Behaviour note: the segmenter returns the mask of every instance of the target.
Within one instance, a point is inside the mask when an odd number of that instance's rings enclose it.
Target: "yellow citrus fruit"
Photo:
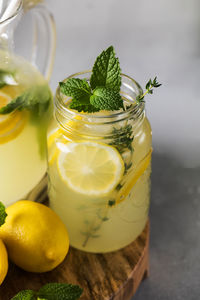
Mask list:
[[[124,201],[131,191],[133,187],[136,183],[137,181],[140,177],[146,170],[150,164],[151,160],[152,149],[151,149],[148,154],[144,157],[144,159],[139,162],[137,166],[136,166],[132,175],[130,173],[130,179],[123,187],[118,194],[116,201],[116,203],[120,203],[120,202]]]
[[[8,270],[8,257],[6,248],[2,240],[0,238],[0,285],[1,285],[5,278]]]
[[[64,260],[69,248],[69,240],[67,231],[65,226],[55,212],[46,206],[38,203],[26,200],[21,200],[8,207],[6,210],[7,214],[6,222],[0,229],[0,237],[4,242],[7,248],[9,258],[18,266],[27,271],[34,272],[44,272],[52,270]]]
[[[20,134],[24,127],[27,121],[27,113],[25,112],[21,112],[17,110],[13,112],[8,114],[2,115],[0,113],[0,144],[6,143],[12,140],[18,136]],[[0,108],[3,107],[9,103],[12,99],[10,96],[2,92],[0,92]]]
[[[124,171],[124,163],[119,153],[116,149],[111,146],[102,143],[88,142],[81,142],[77,143],[73,142],[69,142],[63,146],[62,152],[60,152],[58,157],[57,164],[60,175],[63,180],[70,188],[76,192],[88,195],[94,195],[98,196],[100,195],[104,195],[112,191],[117,185],[121,179],[123,175]]]

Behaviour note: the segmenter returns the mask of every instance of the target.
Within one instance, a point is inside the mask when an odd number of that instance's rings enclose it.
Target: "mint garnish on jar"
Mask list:
[[[119,60],[116,56],[115,51],[113,46],[111,46],[103,51],[97,58],[94,64],[89,83],[86,79],[72,78],[67,79],[65,82],[60,82],[60,88],[62,93],[67,96],[72,97],[72,99],[69,107],[78,111],[79,112],[83,111],[88,113],[97,112],[101,110],[106,110],[110,111],[124,109],[123,100],[120,93],[121,81],[121,71],[120,67]],[[146,94],[153,94],[153,88],[158,88],[161,84],[157,80],[157,76],[153,80],[151,79],[147,82],[146,86],[146,90],[143,94],[136,97],[136,103],[144,102],[144,98]]]

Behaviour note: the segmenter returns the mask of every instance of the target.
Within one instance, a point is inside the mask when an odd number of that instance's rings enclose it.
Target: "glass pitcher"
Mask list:
[[[43,195],[43,191],[46,185],[45,176],[47,166],[46,159],[46,133],[48,122],[51,117],[52,109],[52,96],[47,82],[51,73],[54,55],[55,45],[55,27],[52,17],[44,6],[40,4],[36,6],[35,5],[38,0],[33,1],[25,0],[1,0],[0,3],[0,200],[7,206],[20,199],[27,199],[34,200]],[[28,18],[32,20],[34,37],[32,41],[33,46],[31,51],[30,62],[15,53],[14,48],[14,32],[22,17],[26,15],[28,10]],[[26,42],[25,49],[29,43],[30,35],[23,32],[23,40]]]

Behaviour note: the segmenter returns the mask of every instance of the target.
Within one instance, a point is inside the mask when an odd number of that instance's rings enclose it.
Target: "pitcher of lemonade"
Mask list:
[[[0,200],[7,206],[20,199],[24,198],[33,200],[41,194],[46,185],[44,181],[47,166],[46,161],[46,133],[48,122],[51,116],[52,108],[52,96],[46,80],[50,78],[55,45],[55,30],[53,20],[46,8],[42,4],[34,5],[40,1],[18,0],[1,0],[0,7]],[[14,31],[20,20],[28,12],[28,19],[32,20],[34,37],[33,39],[33,48],[31,52],[31,63],[14,52]],[[23,36],[26,48],[30,35],[28,34]],[[37,67],[40,69],[41,73],[38,71]]]

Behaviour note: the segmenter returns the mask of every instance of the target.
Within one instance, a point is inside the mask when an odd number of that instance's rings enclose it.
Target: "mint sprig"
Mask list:
[[[92,74],[90,80],[90,85],[85,79],[73,78],[68,79],[66,82],[60,82],[60,90],[64,95],[72,97],[72,100],[70,106],[71,109],[75,109],[80,112],[82,111],[87,112],[96,112],[100,110],[117,110],[123,107],[123,101],[120,94],[121,79],[119,61],[115,54],[113,46],[110,46],[107,50],[103,51],[97,58],[93,67]]]
[[[13,72],[10,72],[0,69],[0,88],[4,87],[6,85],[15,85],[18,83],[15,81],[14,74]]]
[[[0,114],[6,114],[10,113],[16,109],[21,110],[25,109],[36,112],[39,116],[40,115],[45,111],[48,109],[50,103],[51,97],[51,93],[47,85],[40,85],[38,86],[34,86],[29,89],[26,91],[21,95],[17,97],[5,106],[0,109]]]
[[[0,203],[0,226],[2,226],[5,222],[7,215],[5,208],[5,207],[1,201]]]
[[[78,111],[89,112],[89,113],[98,111],[103,110],[107,110],[111,111],[114,110],[125,109],[123,105],[123,100],[120,94],[121,80],[121,71],[118,58],[116,56],[113,46],[112,46],[103,51],[97,58],[94,64],[91,75],[90,82],[88,82],[84,79],[74,78],[69,79],[64,82],[60,82],[60,90],[64,95],[72,97],[72,99],[69,107]],[[156,88],[162,85],[157,82],[157,76],[152,80],[150,79],[146,85],[146,92],[143,94],[136,97],[136,103],[144,102],[144,98],[146,94],[153,94],[153,88]]]
[[[36,292],[32,290],[25,290],[20,292],[10,300],[78,300],[80,297],[83,291],[78,285],[67,284],[63,283],[49,283],[45,285],[37,292]]]

